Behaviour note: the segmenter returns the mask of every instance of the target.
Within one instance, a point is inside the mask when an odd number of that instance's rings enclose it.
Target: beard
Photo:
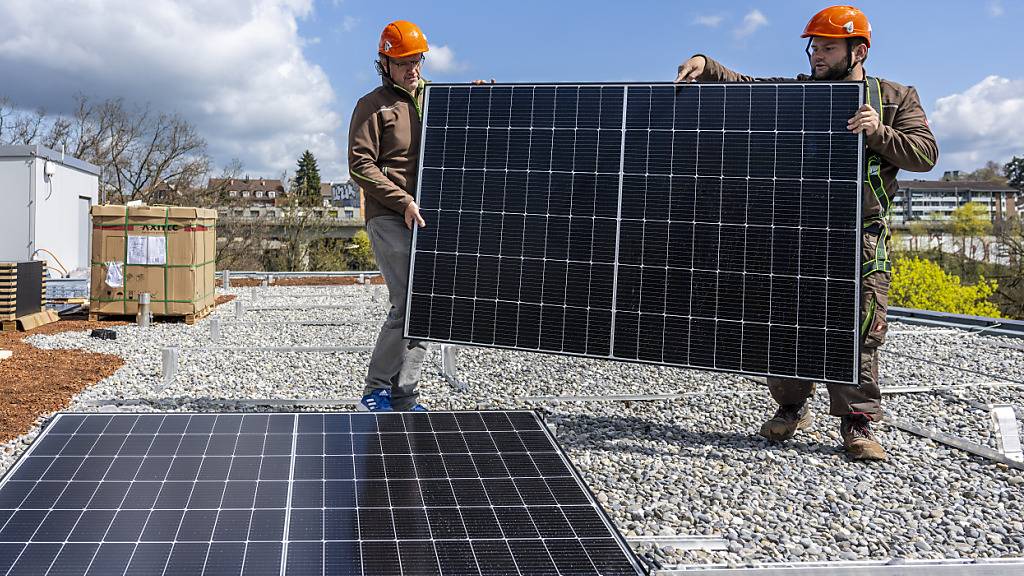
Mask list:
[[[847,71],[849,67],[848,62],[848,58],[844,58],[842,62],[832,66],[823,72],[819,73],[818,70],[812,67],[812,79],[820,81],[836,81],[844,79],[847,75]]]

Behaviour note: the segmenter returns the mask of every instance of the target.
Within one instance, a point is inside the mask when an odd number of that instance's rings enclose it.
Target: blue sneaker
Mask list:
[[[408,410],[414,412],[428,412],[427,408],[421,404],[418,403]]]
[[[357,409],[362,411],[379,412],[393,411],[391,404],[391,394],[389,390],[385,389],[378,389],[369,394],[364,395],[357,407]]]

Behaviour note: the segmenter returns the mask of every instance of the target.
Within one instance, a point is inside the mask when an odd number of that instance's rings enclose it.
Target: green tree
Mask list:
[[[954,210],[951,215],[950,225],[950,231],[954,238],[960,238],[962,245],[962,254],[967,257],[967,241],[971,238],[973,246],[973,239],[982,237],[990,233],[992,229],[992,223],[989,217],[987,208],[982,204],[975,202],[968,202]]]
[[[929,230],[927,225],[921,220],[913,220],[908,225],[908,230],[911,237],[912,247],[913,250],[920,250],[919,238],[925,237],[926,241],[929,235]]]
[[[345,247],[345,252],[346,262],[349,270],[360,271],[374,270],[377,267],[367,232],[360,228]]]
[[[321,181],[316,159],[310,151],[306,150],[299,159],[296,173],[292,183],[292,191],[302,206],[316,206],[321,204]]]
[[[914,257],[898,259],[894,265],[894,271],[889,292],[890,304],[895,306],[996,318],[1001,317],[999,309],[995,304],[986,299],[998,290],[997,282],[981,277],[976,285],[962,285],[960,277],[946,273],[939,265],[931,261]]]
[[[1020,157],[1014,156],[1003,168],[1003,172],[1007,180],[1009,185],[1020,190],[1024,190],[1024,157]]]
[[[309,258],[309,266],[311,270],[322,271],[338,271],[342,270],[357,271],[366,271],[376,269],[376,264],[367,233],[363,230],[359,230],[351,239],[336,239],[330,238],[315,242],[310,249]]]

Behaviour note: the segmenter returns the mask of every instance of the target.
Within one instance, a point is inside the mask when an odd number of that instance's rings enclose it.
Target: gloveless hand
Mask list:
[[[421,215],[417,204],[413,201],[406,206],[404,213],[404,220],[408,229],[412,230],[414,221],[421,229],[427,225]]]
[[[706,66],[706,58],[703,56],[694,56],[679,66],[678,73],[675,82],[692,82],[697,80],[703,73]]]
[[[858,109],[856,113],[848,122],[848,129],[855,133],[859,133],[863,132],[866,136],[874,135],[881,127],[881,121],[878,112],[873,109],[870,105],[864,104]]]

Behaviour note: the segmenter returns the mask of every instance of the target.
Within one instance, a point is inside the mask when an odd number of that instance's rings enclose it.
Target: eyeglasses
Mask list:
[[[417,66],[422,64],[424,60],[424,55],[419,55],[416,59],[400,60],[391,60],[391,65],[397,67],[412,67]]]

